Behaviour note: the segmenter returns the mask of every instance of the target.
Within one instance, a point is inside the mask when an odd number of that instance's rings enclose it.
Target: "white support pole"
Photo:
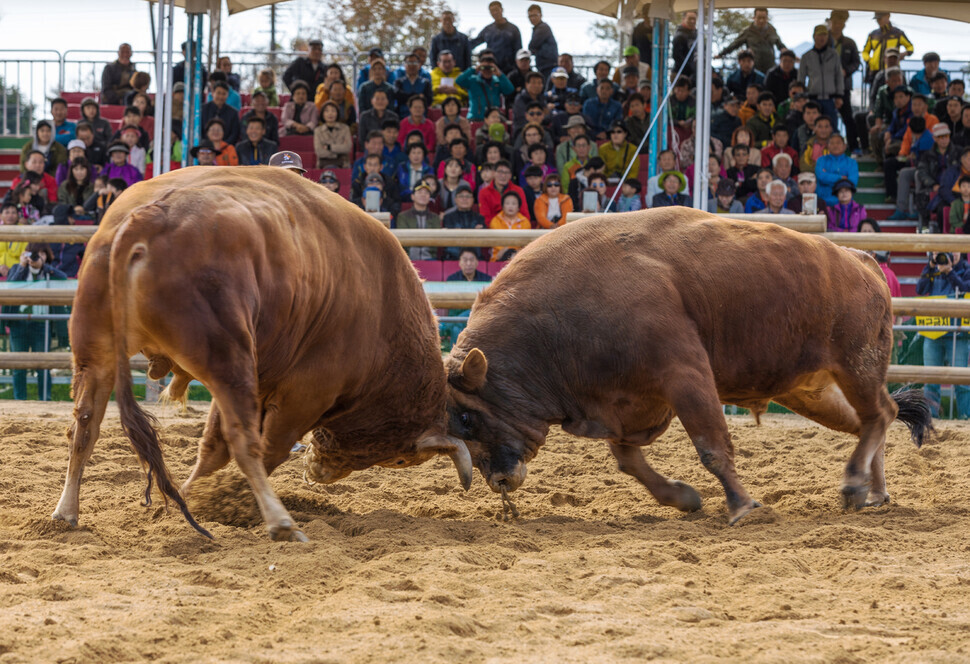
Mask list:
[[[710,68],[706,56],[707,51],[705,43],[707,0],[698,0],[697,37],[695,49],[696,73],[695,139],[694,152],[693,207],[697,209],[706,209],[706,192],[704,186],[703,179],[700,175],[707,150],[701,139],[703,131],[701,126],[704,108],[710,105],[709,95],[710,89]]]
[[[153,155],[153,167],[155,175],[159,173],[159,151],[157,147],[159,138],[163,135],[164,127],[164,60],[163,55],[165,42],[164,37],[165,22],[164,17],[165,1],[157,1],[157,14],[155,49],[155,81],[156,85],[154,127],[154,138],[156,148]]]
[[[714,0],[707,0],[708,4],[706,16],[707,30],[704,53],[698,57],[703,57],[706,80],[705,90],[706,94],[706,104],[698,107],[699,115],[702,119],[699,129],[703,132],[696,139],[703,147],[703,158],[700,164],[695,166],[695,176],[699,176],[702,185],[703,197],[702,209],[706,209],[710,182],[710,174],[708,166],[710,151],[710,135],[712,112],[711,96],[713,73],[711,67],[713,48]]]
[[[173,66],[173,57],[174,17],[175,9],[174,0],[167,0],[168,10],[166,29],[167,35],[165,55],[164,118],[163,132],[161,136],[155,135],[155,153],[156,159],[161,151],[161,158],[156,160],[156,174],[170,171],[171,156],[172,108]]]

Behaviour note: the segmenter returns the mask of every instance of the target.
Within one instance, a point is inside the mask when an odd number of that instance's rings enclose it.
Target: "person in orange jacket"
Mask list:
[[[551,174],[545,177],[543,194],[536,199],[534,208],[536,220],[540,227],[548,229],[556,228],[566,223],[566,215],[573,210],[572,198],[562,192],[562,185],[558,174]]]

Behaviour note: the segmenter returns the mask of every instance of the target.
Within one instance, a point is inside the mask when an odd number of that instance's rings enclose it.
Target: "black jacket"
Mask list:
[[[431,41],[430,59],[433,66],[437,66],[438,57],[441,51],[447,50],[451,52],[455,59],[456,66],[463,71],[471,65],[471,51],[467,35],[457,31],[451,35],[446,35],[443,31],[434,36]]]
[[[255,147],[248,138],[236,144],[235,147],[238,157],[240,166],[263,165],[268,164],[270,156],[278,150],[278,146],[276,142],[269,140],[264,137]]]
[[[310,91],[309,98],[313,99],[317,86],[324,81],[326,65],[322,61],[317,64],[315,69],[308,57],[299,57],[290,64],[283,75],[283,81],[289,90],[293,82],[297,80],[302,80],[308,84]]]
[[[240,139],[241,130],[238,110],[226,103],[220,109],[213,100],[203,105],[201,112],[201,125],[203,133],[208,122],[215,118],[221,119],[225,126],[225,135],[223,139],[226,143],[233,144],[237,143]]]
[[[672,74],[676,74],[682,64],[686,58],[687,54],[697,37],[697,29],[690,30],[682,25],[677,27],[674,35],[672,48],[674,61],[674,68]],[[687,65],[684,69],[683,75],[693,78],[695,76],[696,62],[696,50],[691,56]]]

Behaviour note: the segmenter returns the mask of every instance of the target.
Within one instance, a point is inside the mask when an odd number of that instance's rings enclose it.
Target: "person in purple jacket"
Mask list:
[[[131,185],[142,180],[143,176],[136,167],[127,162],[129,150],[125,144],[121,143],[114,143],[108,149],[109,161],[100,174],[106,176],[110,179],[117,178],[124,180],[127,186]]]
[[[826,212],[828,220],[827,230],[831,232],[857,232],[860,224],[868,215],[864,206],[853,200],[853,195],[856,191],[856,186],[848,179],[841,179],[832,187],[832,194],[837,198],[837,203],[827,207]]]

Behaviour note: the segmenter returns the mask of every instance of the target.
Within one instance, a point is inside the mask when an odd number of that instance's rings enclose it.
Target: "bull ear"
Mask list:
[[[462,386],[469,391],[479,389],[485,384],[488,365],[487,359],[482,351],[477,348],[473,348],[468,353],[464,359],[461,366],[460,371]]]
[[[457,469],[462,487],[467,491],[470,487],[472,481],[473,469],[471,458],[465,443],[460,439],[450,436],[440,434],[427,436],[416,443],[417,451],[433,451],[439,454],[446,454],[451,458]]]

